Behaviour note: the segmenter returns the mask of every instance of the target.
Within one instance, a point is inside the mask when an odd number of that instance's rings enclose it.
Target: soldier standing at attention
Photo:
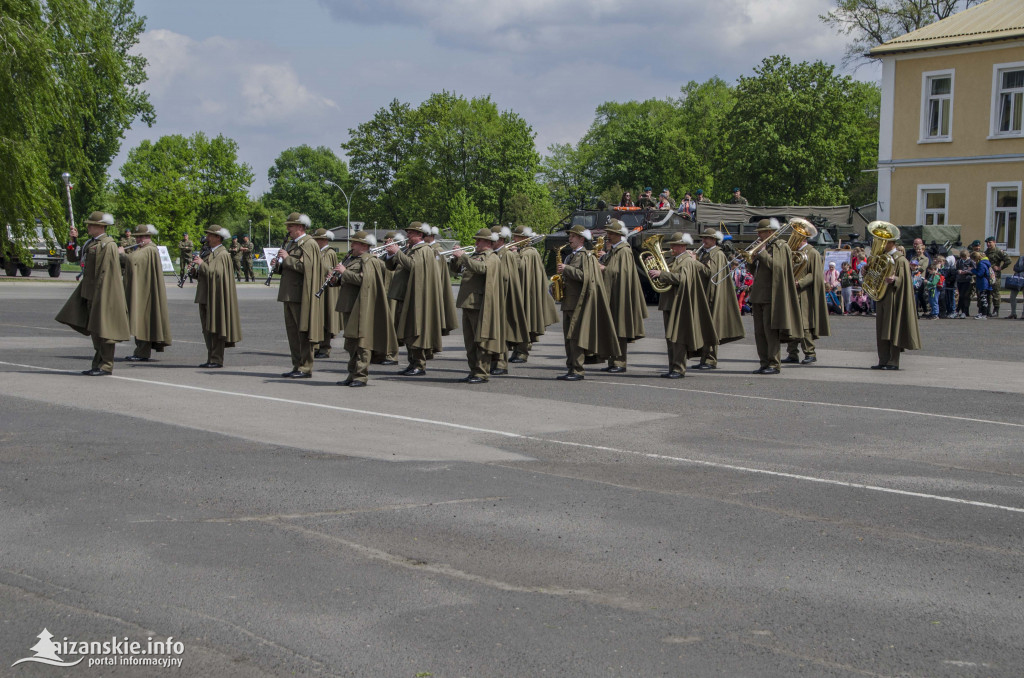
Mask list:
[[[608,294],[609,307],[616,329],[619,355],[609,358],[608,365],[600,371],[612,373],[624,373],[627,369],[627,344],[644,337],[644,319],[648,317],[647,306],[631,248],[626,240],[629,232],[624,223],[618,220],[610,220],[604,230],[610,246],[606,253],[595,252]]]
[[[313,346],[323,339],[323,319],[322,300],[315,296],[325,278],[318,246],[305,231],[312,226],[310,218],[306,214],[292,213],[285,219],[290,241],[277,255],[281,260],[276,268],[281,274],[278,301],[283,302],[284,316],[292,363],[292,370],[281,375],[286,378],[311,378],[314,358]]]
[[[1012,259],[1007,255],[1005,251],[999,249],[996,245],[996,240],[994,236],[988,236],[985,240],[986,249],[985,254],[989,260],[995,279],[991,296],[991,308],[990,317],[999,317],[999,312],[1001,292],[1000,281],[1003,269],[1012,265]]]
[[[781,365],[779,358],[780,342],[794,336],[802,336],[802,326],[792,264],[792,253],[786,242],[778,238],[763,246],[780,227],[776,219],[762,219],[757,227],[758,242],[762,243],[760,251],[752,257],[747,270],[752,268],[754,277],[750,292],[749,303],[752,309],[756,344],[760,366],[753,374],[771,375],[779,374]]]
[[[814,341],[820,337],[830,335],[830,329],[824,279],[824,268],[820,254],[809,244],[808,239],[817,236],[816,226],[801,221],[801,226],[810,234],[803,238],[797,238],[798,233],[792,236],[789,244],[793,246],[794,255],[804,255],[808,263],[800,267],[799,276],[795,281],[801,318],[801,334],[792,334],[787,344],[787,357],[779,362],[807,364],[816,362],[816,351]],[[801,346],[804,354],[804,360],[798,359]]]
[[[85,222],[90,238],[78,251],[68,250],[68,258],[72,263],[81,260],[83,269],[81,281],[56,317],[56,320],[93,339],[94,353],[91,369],[81,372],[89,376],[100,376],[112,374],[115,342],[128,340],[130,333],[127,308],[118,257],[117,244],[106,232],[106,228],[114,223],[113,215],[97,211],[92,213]],[[69,234],[71,238],[77,238],[77,230],[72,226]]]
[[[250,281],[255,282],[255,277],[252,262],[254,251],[254,246],[247,235],[243,235],[240,243],[241,255],[241,262],[243,278],[246,282]]]
[[[666,242],[673,256],[668,271],[654,269],[648,272],[652,278],[671,286],[670,290],[662,294],[659,301],[659,308],[663,313],[669,368],[661,377],[672,379],[684,378],[686,358],[700,355],[704,346],[718,344],[711,312],[707,302],[704,284],[700,279],[701,267],[697,264],[694,254],[686,249],[693,243],[692,236],[676,231]]]
[[[558,311],[548,290],[549,283],[541,256],[536,247],[528,244],[534,234],[530,228],[520,226],[513,230],[514,244],[509,247],[519,252],[520,280],[523,292],[524,311],[527,323],[526,330],[528,335],[525,340],[514,347],[509,363],[526,363],[533,343],[546,332],[547,327],[558,322]]]
[[[123,236],[119,239],[118,243],[119,247],[126,249],[136,244],[135,238],[131,235],[131,229],[125,229]]]
[[[182,239],[178,244],[179,254],[179,267],[181,279],[185,279],[185,273],[187,268],[191,262],[193,248],[193,244],[190,239],[188,232],[185,232]]]
[[[723,238],[722,234],[714,229],[706,228],[702,235],[702,246],[697,259],[705,285],[706,294],[714,323],[718,343],[705,343],[701,353],[700,363],[691,367],[698,370],[717,369],[717,350],[719,345],[745,338],[745,334],[732,273],[727,270],[728,258],[719,245]],[[713,283],[712,278],[718,273],[717,284]]]
[[[241,248],[238,242],[237,236],[232,236],[230,243],[229,253],[231,254],[234,275],[236,282],[241,280]]]
[[[468,254],[461,249],[456,249],[449,264],[452,274],[462,276],[457,304],[463,311],[462,327],[470,374],[460,382],[471,384],[487,383],[492,368],[493,356],[506,350],[507,314],[504,307],[507,300],[501,289],[502,266],[492,249],[499,236],[490,229],[483,228],[478,231],[474,237],[476,245],[474,252]]]
[[[138,245],[133,252],[119,254],[124,268],[124,281],[131,333],[135,338],[136,347],[134,354],[125,358],[127,362],[149,362],[153,350],[162,353],[165,347],[171,345],[171,333],[163,272],[159,252],[151,238],[159,233],[153,225],[137,225],[133,235]]]
[[[575,225],[568,232],[569,246],[572,251],[556,268],[564,284],[564,296],[561,303],[563,333],[565,344],[567,373],[556,378],[565,381],[579,381],[584,379],[583,359],[586,354],[607,358],[616,356],[619,349],[615,326],[608,303],[607,294],[596,259],[585,250],[585,242],[592,238],[591,232],[580,225]]]
[[[199,304],[200,321],[207,350],[207,361],[198,367],[208,369],[221,368],[224,363],[224,351],[226,347],[234,347],[242,338],[236,288],[230,256],[222,243],[231,236],[228,231],[217,225],[211,225],[206,229],[207,251],[204,258],[198,255],[192,261],[197,267],[197,285],[194,303]]]
[[[315,348],[314,359],[326,359],[330,357],[331,347],[331,339],[339,334],[341,330],[340,314],[337,309],[338,289],[330,285],[322,295],[321,302],[324,314],[323,325],[323,339]],[[334,239],[333,233],[327,229],[319,228],[312,235],[319,249],[322,259],[322,264],[325,276],[330,274],[338,264],[336,251],[331,248],[329,243]]]
[[[426,374],[426,361],[442,350],[443,307],[440,297],[440,286],[434,252],[423,240],[427,228],[420,222],[412,222],[405,230],[409,244],[408,253],[400,251],[398,244],[393,242],[387,248],[388,255],[385,264],[388,268],[396,271],[389,296],[393,296],[401,302],[397,310],[396,331],[399,341],[406,345],[410,363],[400,374],[404,376],[421,376]]]
[[[338,382],[340,386],[361,387],[367,384],[369,367],[373,353],[384,355],[397,352],[397,340],[384,282],[385,265],[368,251],[377,244],[374,236],[364,231],[359,231],[351,236],[351,251],[343,263],[337,264],[334,268],[337,277],[333,284],[340,285],[336,309],[341,315],[341,323],[344,333],[344,348],[349,353],[348,374],[344,381]]]
[[[733,190],[733,196],[729,199],[728,204],[744,205],[748,205],[748,200],[742,196],[739,187],[735,187]]]

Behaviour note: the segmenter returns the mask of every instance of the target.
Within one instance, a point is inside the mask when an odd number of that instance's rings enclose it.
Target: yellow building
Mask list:
[[[963,243],[995,235],[999,247],[1014,255],[1021,254],[1022,188],[1024,170],[1024,0],[990,0],[885,43],[869,52],[882,63],[882,84],[878,184],[879,218],[897,224],[961,224]]]

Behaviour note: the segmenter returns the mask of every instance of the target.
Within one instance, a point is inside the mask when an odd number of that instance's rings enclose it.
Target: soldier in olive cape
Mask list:
[[[285,325],[288,338],[292,363],[292,370],[281,375],[286,378],[311,378],[314,359],[313,346],[323,340],[324,329],[322,299],[315,297],[325,278],[320,252],[315,241],[305,231],[312,226],[310,219],[306,214],[291,213],[286,220],[286,226],[290,240],[278,254],[281,261],[276,268],[281,274],[278,301],[283,302]]]
[[[507,298],[502,291],[502,269],[500,261],[493,252],[493,246],[499,237],[489,229],[483,227],[475,235],[476,250],[468,254],[460,248],[455,251],[449,263],[450,270],[453,274],[462,276],[457,304],[463,311],[463,334],[470,374],[460,381],[470,384],[486,383],[489,379],[493,356],[506,350],[507,316],[505,306]]]
[[[364,231],[359,231],[351,236],[351,251],[344,261],[334,266],[335,276],[331,285],[341,285],[335,308],[341,315],[341,323],[344,334],[344,348],[349,354],[348,377],[337,385],[355,387],[366,386],[371,358],[374,353],[384,355],[397,352],[397,340],[386,292],[384,278],[385,268],[382,262],[368,251],[377,244],[374,236]]]
[[[241,281],[241,248],[237,236],[232,236],[230,243],[229,250],[232,260],[233,270],[236,281]]]
[[[519,254],[505,245],[512,234],[508,227],[495,226],[491,228],[491,232],[498,237],[492,249],[501,264],[500,273],[500,288],[505,298],[506,323],[505,334],[506,341],[512,346],[525,342],[529,336],[522,286],[519,270]],[[499,376],[508,374],[508,353],[506,348],[493,354],[490,375]]]
[[[686,248],[694,242],[689,234],[676,232],[666,240],[673,256],[667,272],[656,269],[650,271],[650,277],[671,286],[670,290],[660,295],[659,310],[663,310],[663,316],[669,364],[669,370],[660,376],[676,380],[685,377],[685,360],[700,354],[705,345],[718,343],[712,315],[708,304],[700,267],[693,253]]]
[[[224,363],[224,351],[226,347],[234,347],[242,338],[236,283],[230,254],[222,244],[231,237],[227,230],[217,225],[211,225],[206,230],[207,250],[205,257],[195,256],[193,262],[197,267],[197,285],[194,303],[198,304],[203,335],[207,348],[207,361],[198,367],[205,368],[221,368]]]
[[[795,280],[801,317],[802,335],[792,335],[787,344],[787,357],[779,362],[809,364],[817,361],[814,341],[820,337],[830,335],[830,328],[824,280],[824,267],[821,256],[809,243],[808,239],[817,236],[817,228],[810,223],[803,225],[810,234],[794,249],[794,256],[802,255],[806,256],[807,262],[802,271],[800,278]],[[798,359],[801,346],[804,354],[804,360]]]
[[[247,235],[243,235],[240,242],[241,256],[241,262],[243,278],[246,282],[250,281],[255,282],[255,276],[252,264],[252,261],[255,250],[254,246]]]
[[[341,330],[341,318],[337,307],[338,289],[330,285],[324,292],[321,298],[324,316],[323,340],[315,347],[314,359],[325,359],[330,357],[331,347],[331,339],[339,334]],[[315,231],[312,236],[316,242],[322,258],[322,264],[325,277],[331,274],[338,263],[336,251],[328,245],[334,238],[333,233],[328,230],[321,228]]]
[[[753,374],[778,374],[780,370],[779,350],[781,341],[788,341],[790,336],[802,336],[802,326],[792,265],[792,252],[783,238],[775,238],[752,257],[747,269],[753,271],[754,279],[748,300],[752,308],[756,344],[760,366]],[[761,219],[757,227],[758,242],[763,243],[779,230],[778,220],[772,219]]]
[[[562,325],[565,344],[567,373],[556,378],[566,381],[579,381],[584,379],[583,355],[612,357],[618,354],[618,340],[601,274],[595,257],[585,250],[585,242],[592,237],[590,231],[581,225],[575,225],[568,232],[569,247],[572,251],[556,268],[564,283],[564,294],[562,302]]]
[[[404,342],[409,356],[409,366],[398,374],[406,376],[421,376],[426,374],[426,361],[442,349],[443,306],[440,295],[439,271],[434,252],[423,240],[425,232],[422,222],[412,222],[405,230],[409,243],[408,253],[400,251],[397,243],[393,243],[387,247],[388,254],[385,265],[396,272],[389,295],[401,301],[396,324],[396,332],[400,342]]]
[[[691,368],[699,370],[717,369],[718,345],[742,339],[745,335],[733,279],[728,267],[728,258],[719,244],[723,239],[722,234],[711,228],[707,228],[702,235],[702,247],[698,254],[697,259],[701,273],[718,340],[717,344],[707,342],[702,349],[700,362]],[[718,284],[712,282],[713,277]]]
[[[124,273],[125,294],[128,307],[130,331],[135,338],[136,347],[133,355],[124,358],[129,362],[142,362],[151,360],[152,351],[163,352],[165,347],[171,345],[171,334],[163,271],[159,252],[151,237],[159,233],[153,225],[137,225],[133,234],[138,246],[132,251],[120,255]]]
[[[610,358],[609,363],[602,371],[612,373],[622,373],[626,371],[627,344],[644,337],[644,319],[648,317],[647,306],[634,258],[632,249],[626,239],[629,232],[624,223],[618,220],[611,220],[606,226],[605,231],[608,242],[606,253],[594,252],[599,258],[599,267],[603,273],[605,286],[608,292],[610,310],[615,323],[620,355]]]
[[[435,253],[435,261],[439,269],[440,295],[443,305],[443,314],[442,335],[447,336],[451,331],[459,327],[454,296],[447,265],[446,257],[438,256],[443,249],[440,243],[435,240],[439,232],[439,228],[425,223],[424,228],[430,228],[430,234],[425,234],[424,240]]]
[[[395,277],[396,271],[388,269],[385,265],[384,272],[385,276],[384,280],[389,312],[393,322],[397,323],[397,310],[399,303],[396,297],[391,296],[393,278]],[[397,349],[399,344],[396,344],[394,352],[387,354],[380,354],[374,351],[371,355],[371,363],[389,366],[398,364],[397,357]],[[390,231],[385,234],[384,240],[384,244],[389,244],[393,242],[398,242],[400,246],[405,244],[405,238],[404,234]],[[402,272],[403,277],[407,279],[407,272]]]
[[[519,254],[519,273],[523,296],[523,306],[526,319],[527,338],[514,346],[510,363],[526,363],[533,343],[546,332],[547,327],[558,322],[558,310],[549,292],[549,280],[540,254],[536,248],[530,245],[530,241],[534,234],[531,228],[520,226],[513,230],[514,244],[510,247]]]
[[[920,349],[921,345],[912,278],[909,263],[897,248],[900,236],[898,227],[882,222],[872,222],[867,229],[869,233],[877,233],[879,226],[889,231],[891,238],[883,239],[876,237],[876,241],[884,240],[884,251],[894,258],[896,265],[895,274],[885,279],[888,285],[881,299],[876,301],[876,332],[878,363],[871,369],[886,370],[898,370],[902,351]]]
[[[74,262],[81,260],[83,269],[82,280],[54,319],[92,338],[94,350],[91,369],[82,372],[89,376],[109,375],[113,368],[115,342],[126,341],[130,336],[127,307],[118,256],[118,245],[106,232],[106,228],[114,223],[113,215],[97,211],[92,213],[85,222],[90,238],[78,251],[68,249],[68,260]],[[77,238],[77,230],[71,227],[70,238]]]
[[[185,232],[182,239],[178,244],[179,254],[179,263],[180,277],[183,281],[186,276],[186,270],[191,263],[193,248],[193,244],[187,232]]]

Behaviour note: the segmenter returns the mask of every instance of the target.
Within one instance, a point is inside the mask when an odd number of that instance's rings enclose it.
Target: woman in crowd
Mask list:
[[[987,319],[989,312],[989,300],[992,289],[992,284],[990,278],[991,264],[987,257],[981,252],[975,252],[971,254],[971,259],[974,263],[975,267],[972,272],[975,277],[975,289],[978,296],[978,302],[979,312],[974,319]]]
[[[622,194],[618,207],[633,207],[634,205],[633,201],[632,201],[630,192],[628,190]]]
[[[849,314],[852,300],[852,294],[853,288],[859,286],[860,282],[859,277],[856,272],[851,266],[850,262],[843,262],[839,278],[840,282],[843,304],[844,314]]]

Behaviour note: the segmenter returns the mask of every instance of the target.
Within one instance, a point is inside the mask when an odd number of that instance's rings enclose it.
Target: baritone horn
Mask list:
[[[887,279],[895,274],[896,264],[894,257],[884,251],[885,247],[888,242],[899,238],[899,229],[890,223],[881,221],[874,221],[869,224],[867,230],[873,237],[871,255],[867,260],[863,273],[861,286],[870,298],[875,301],[879,301],[883,299],[889,287]]]
[[[792,251],[792,262],[795,279],[799,279],[805,274],[809,261],[806,252],[798,251],[804,240],[814,237],[817,233],[816,227],[806,219],[797,217],[786,223],[793,229],[788,241],[788,245]]]
[[[667,273],[669,267],[664,257],[662,250],[661,242],[664,236],[660,234],[649,237],[643,241],[641,253],[639,255],[644,271],[654,291],[660,294],[667,292],[671,289],[670,285],[660,282],[656,279],[651,277],[650,271],[657,269]]]

